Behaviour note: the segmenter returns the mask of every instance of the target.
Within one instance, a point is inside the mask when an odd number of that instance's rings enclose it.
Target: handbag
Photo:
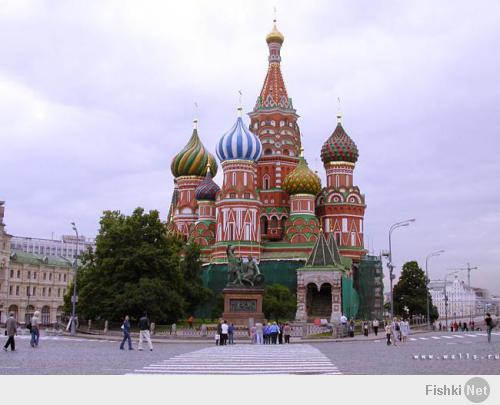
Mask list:
[[[220,340],[220,335],[219,334],[215,334],[215,340]]]

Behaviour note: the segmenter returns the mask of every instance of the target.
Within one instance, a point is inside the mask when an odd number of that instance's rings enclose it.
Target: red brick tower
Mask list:
[[[273,28],[266,38],[269,49],[269,64],[267,74],[261,91],[253,110],[249,115],[251,119],[250,130],[258,136],[262,144],[263,152],[261,159],[257,162],[258,181],[257,186],[260,192],[260,199],[262,203],[261,220],[261,232],[263,240],[281,240],[284,236],[284,228],[285,222],[289,215],[289,197],[282,187],[284,179],[297,165],[301,145],[300,132],[297,122],[298,116],[287,93],[280,66],[281,59],[280,50],[285,38],[278,30],[275,19]]]
[[[358,148],[342,127],[342,115],[337,113],[337,128],[324,144],[321,151],[321,157],[326,171],[327,185],[317,199],[317,214],[320,218],[325,234],[333,236],[343,256],[351,257],[355,263],[359,262],[360,258],[365,255],[363,232],[364,213],[366,208],[364,195],[360,192],[359,187],[354,185],[353,174],[358,157]]]

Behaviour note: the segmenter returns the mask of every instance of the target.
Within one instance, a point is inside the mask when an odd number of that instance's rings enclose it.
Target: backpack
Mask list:
[[[26,330],[27,328],[30,332],[32,330],[32,326],[31,322],[27,322],[26,325]]]

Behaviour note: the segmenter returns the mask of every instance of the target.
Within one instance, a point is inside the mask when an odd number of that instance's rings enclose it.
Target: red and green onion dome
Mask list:
[[[302,194],[306,194],[317,195],[321,190],[321,180],[317,174],[310,170],[305,159],[301,156],[298,164],[294,170],[286,176],[283,184],[283,188],[289,195]]]
[[[207,165],[209,164],[214,177],[217,172],[217,164],[214,156],[206,150],[200,139],[196,128],[194,128],[191,138],[187,144],[173,159],[171,165],[171,169],[172,173],[175,178],[182,176],[205,176],[207,172]]]
[[[321,152],[321,158],[324,164],[332,162],[347,162],[356,163],[359,155],[357,146],[344,130],[340,122],[339,122],[334,132],[323,145]]]
[[[205,178],[198,186],[195,191],[195,197],[198,201],[202,200],[215,201],[216,199],[216,194],[220,191],[220,187],[213,181],[210,167],[209,167],[206,174]]]

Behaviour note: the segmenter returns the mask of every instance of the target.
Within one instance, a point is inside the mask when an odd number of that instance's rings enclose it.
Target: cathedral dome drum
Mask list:
[[[321,152],[321,158],[324,164],[332,162],[345,162],[356,163],[359,155],[357,146],[345,131],[339,121],[334,132],[323,145]]]
[[[215,201],[217,192],[220,192],[220,187],[213,181],[210,169],[209,167],[205,178],[198,186],[195,191],[195,198],[198,200],[204,200]]]
[[[187,176],[204,176],[207,171],[207,165],[209,164],[214,176],[217,172],[217,164],[214,156],[206,150],[199,137],[196,127],[196,120],[195,122],[195,127],[188,143],[173,159],[171,165],[171,170],[174,177]]]
[[[321,181],[318,175],[309,169],[306,161],[303,156],[301,156],[298,164],[294,170],[284,179],[283,188],[289,195],[302,194],[310,194],[315,195],[319,193],[321,189]]]
[[[231,129],[222,136],[217,145],[216,149],[216,153],[220,161],[233,160],[249,160],[258,161],[262,153],[262,144],[258,137],[253,134],[245,125],[241,116],[242,109],[238,108],[239,114],[236,122]]]

